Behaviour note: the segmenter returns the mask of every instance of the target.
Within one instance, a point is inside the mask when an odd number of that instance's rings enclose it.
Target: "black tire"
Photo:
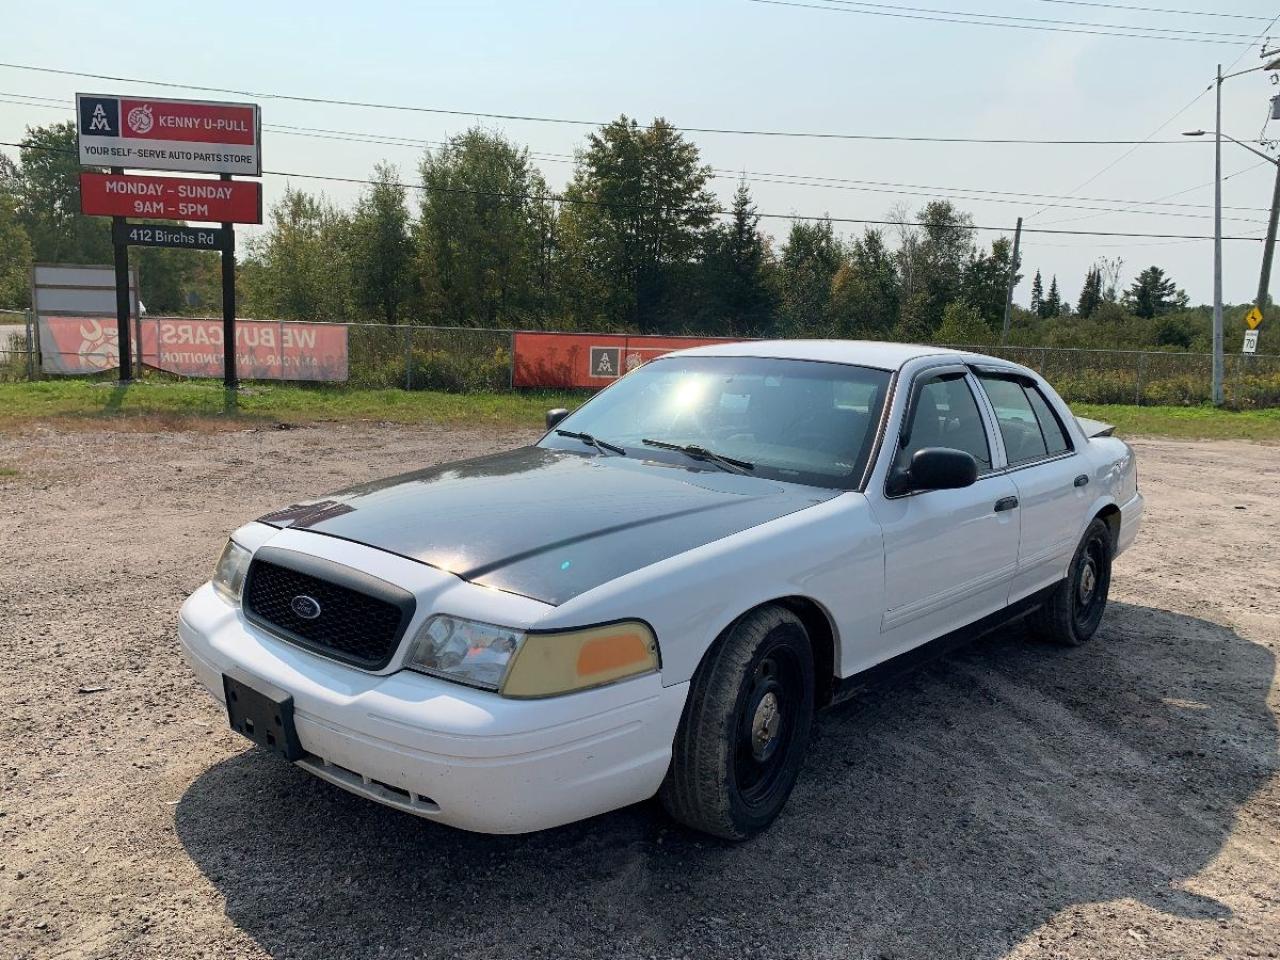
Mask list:
[[[805,627],[795,615],[782,607],[765,607],[748,613],[719,638],[695,674],[673,746],[672,763],[659,795],[664,807],[674,819],[692,828],[730,840],[743,840],[768,827],[781,811],[797,779],[808,743],[814,712],[814,673],[812,649]]]
[[[1103,520],[1096,517],[1088,527],[1074,555],[1066,577],[1055,589],[1046,602],[1030,619],[1030,627],[1037,637],[1063,646],[1078,646],[1090,640],[1098,629],[1105,611],[1111,578],[1111,566],[1114,547],[1110,526]]]

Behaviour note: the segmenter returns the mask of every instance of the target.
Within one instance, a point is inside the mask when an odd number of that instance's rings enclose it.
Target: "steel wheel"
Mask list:
[[[752,807],[769,807],[772,803],[796,733],[796,714],[803,695],[801,668],[794,650],[784,645],[777,645],[766,652],[756,665],[750,684],[746,688],[737,725],[737,734],[731,774],[745,804]]]

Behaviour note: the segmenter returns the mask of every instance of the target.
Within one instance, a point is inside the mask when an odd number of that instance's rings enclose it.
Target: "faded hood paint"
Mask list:
[[[631,457],[603,456],[529,447],[480,458],[446,464],[351,488],[321,500],[295,505],[260,518],[262,523],[311,531],[364,544],[437,567],[472,582],[556,604],[637,569],[732,534],[825,501],[843,492],[723,472],[713,467],[693,469]]]

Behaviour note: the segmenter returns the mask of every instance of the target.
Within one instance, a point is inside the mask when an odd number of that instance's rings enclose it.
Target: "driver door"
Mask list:
[[[885,601],[881,628],[884,657],[893,656],[1005,608],[1018,555],[1019,521],[1016,487],[1008,477],[994,469],[991,427],[978,404],[972,376],[963,367],[926,371],[917,376],[909,396],[908,419],[891,453],[895,467],[908,465],[915,452],[926,447],[949,447],[970,453],[978,463],[978,478],[973,485],[958,489],[917,491],[890,497],[884,489],[872,498],[873,510],[883,532],[885,563]]]

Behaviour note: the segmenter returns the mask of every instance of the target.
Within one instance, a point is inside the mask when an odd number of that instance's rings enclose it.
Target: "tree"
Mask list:
[[[774,293],[769,283],[770,256],[767,241],[759,228],[759,217],[745,182],[740,182],[734,196],[731,219],[724,225],[713,230],[708,238],[705,275],[712,312],[721,319],[726,333],[736,335],[764,330],[770,319],[775,305]]]
[[[249,243],[249,259],[242,273],[246,295],[246,304],[252,313],[268,318],[302,320],[345,320],[351,317],[351,274],[347,258],[349,219],[322,198],[286,186],[285,194],[272,208],[267,232]]]
[[[958,210],[950,201],[931,201],[918,213],[922,232],[918,255],[922,272],[923,320],[934,328],[940,323],[946,306],[962,296],[966,268],[974,260],[976,253],[972,238],[972,217]]]
[[[1042,301],[1040,314],[1042,318],[1053,318],[1062,315],[1063,305],[1055,274],[1052,278],[1048,294]]]
[[[1103,281],[1100,267],[1096,264],[1087,271],[1086,276],[1077,305],[1077,313],[1082,317],[1090,317],[1103,301]]]
[[[396,323],[410,287],[410,266],[412,258],[412,245],[409,237],[405,187],[399,182],[396,167],[379,163],[375,168],[372,186],[363,193],[352,216],[348,235],[349,253],[354,301],[361,309],[389,324]]]
[[[992,338],[992,328],[983,317],[979,310],[969,303],[958,300],[948,304],[944,311],[942,322],[934,337],[941,343],[962,345],[985,344],[990,343]]]
[[[1031,312],[1039,316],[1043,316],[1044,299],[1043,294],[1043,284],[1040,270],[1037,269],[1032,282],[1029,308]]]
[[[844,261],[844,252],[830,220],[794,221],[780,257],[778,277],[780,297],[778,333],[785,336],[797,336],[821,330],[828,319],[833,282]]]
[[[1102,292],[1103,300],[1110,303],[1118,303],[1120,298],[1119,289],[1120,279],[1124,262],[1123,258],[1117,257],[1108,258],[1103,256],[1096,264],[1102,277]]]
[[[849,248],[847,260],[840,266],[832,279],[830,309],[833,333],[842,336],[862,336],[875,338],[887,336],[898,321],[900,308],[900,286],[893,256],[888,250],[882,232],[867,228],[862,237],[854,240]]]
[[[0,189],[0,308],[23,308],[30,305],[30,270],[33,259],[32,246],[24,228],[20,222],[16,202],[5,190]]]
[[[1189,300],[1185,292],[1178,289],[1174,281],[1166,276],[1161,268],[1153,265],[1147,268],[1140,273],[1125,295],[1125,304],[1135,315],[1145,318],[1152,318],[1186,306]]]
[[[74,123],[68,122],[28,130],[20,145],[20,171],[17,190],[19,218],[30,239],[35,260],[43,262],[109,264],[113,261],[109,221],[104,218],[83,216],[80,212],[79,175],[81,171],[76,148],[76,132]]]
[[[617,323],[630,323],[643,332],[653,332],[663,323],[663,308],[680,274],[700,252],[716,211],[715,199],[707,187],[712,171],[701,163],[697,148],[661,117],[644,128],[624,115],[589,136],[587,148],[578,155],[577,170],[565,194],[566,239],[574,242],[574,254],[606,299],[600,311]]]
[[[515,322],[546,303],[548,275],[543,271],[546,235],[551,218],[545,181],[529,160],[528,152],[498,134],[475,128],[454,137],[436,152],[428,152],[421,165],[423,194],[416,239],[419,270],[426,311],[447,323],[493,325]]]
[[[1002,322],[1008,288],[1011,265],[1011,241],[1006,237],[999,237],[993,241],[989,252],[976,251],[964,271],[961,287],[963,300],[978,311],[983,320],[992,325]],[[1015,274],[1012,286],[1016,287],[1022,276]]]

